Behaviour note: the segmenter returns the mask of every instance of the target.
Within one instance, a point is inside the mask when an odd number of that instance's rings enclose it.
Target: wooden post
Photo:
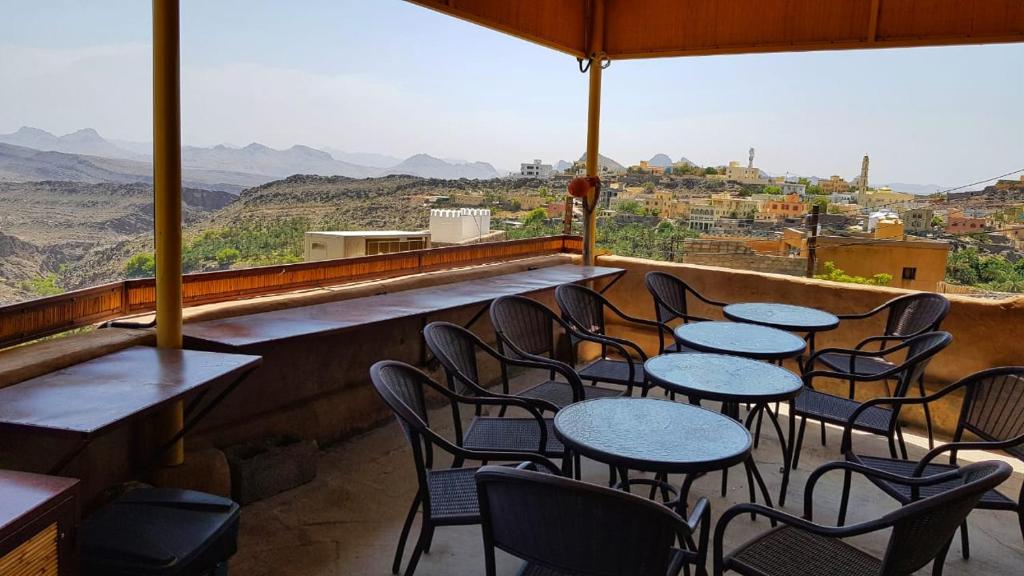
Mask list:
[[[604,0],[595,0],[590,22],[590,47],[589,87],[586,160],[586,175],[596,177],[599,173],[599,143],[600,111],[603,51],[604,23]],[[584,203],[583,242],[583,265],[593,265],[596,239],[596,191],[593,191],[588,199]]]
[[[156,322],[157,346],[161,348],[182,348],[182,245],[180,101],[180,19],[179,0],[153,0],[153,142],[154,222],[156,272]],[[151,442],[159,446],[183,427],[183,405],[179,402],[154,416]],[[164,463],[168,465],[180,464],[184,460],[183,443],[179,441],[167,454]]]
[[[816,244],[818,232],[820,209],[820,205],[816,204],[812,206],[811,214],[808,219],[809,223],[808,226],[809,230],[807,242],[807,262],[806,277],[813,278],[816,266]]]

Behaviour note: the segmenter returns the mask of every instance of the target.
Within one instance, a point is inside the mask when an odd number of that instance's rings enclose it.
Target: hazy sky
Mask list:
[[[422,151],[440,157],[487,161],[507,170],[536,157],[549,162],[578,156],[585,148],[586,82],[574,58],[397,0],[182,0],[183,140],[196,145],[260,142],[280,149],[296,143],[405,157]],[[745,159],[749,146],[757,147],[757,164],[774,173],[855,176],[864,152],[872,156],[872,182],[964,184],[1024,167],[1024,43],[1015,45],[686,58],[614,62],[605,74],[601,152],[627,164],[660,152],[707,165]],[[138,0],[0,0],[0,133],[30,124],[59,134],[91,126],[108,138],[149,141],[151,132],[150,2]]]

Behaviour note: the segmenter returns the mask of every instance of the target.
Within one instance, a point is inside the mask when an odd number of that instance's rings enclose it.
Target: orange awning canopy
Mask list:
[[[597,2],[604,2],[604,51],[611,60],[659,57],[749,53],[1024,42],[1024,0],[408,0],[414,3],[582,58],[589,51],[591,15]]]

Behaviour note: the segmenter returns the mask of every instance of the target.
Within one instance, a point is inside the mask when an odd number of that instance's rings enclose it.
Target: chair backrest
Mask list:
[[[922,292],[898,297],[886,303],[885,306],[888,310],[885,332],[887,336],[910,336],[928,331],[938,330],[941,323],[948,313],[950,306],[948,299],[937,293]]]
[[[558,573],[591,576],[609,576],[627,574],[639,576],[665,576],[672,559],[672,547],[679,533],[680,518],[663,505],[617,490],[538,472],[487,465],[476,474],[485,546],[489,562],[493,561],[494,547]]]
[[[985,370],[971,375],[962,380],[966,388],[966,392],[954,441],[959,441],[965,429],[985,441],[1003,442],[1024,436],[1024,366],[1013,366]],[[1024,444],[1003,448],[1024,461]]]
[[[475,394],[473,385],[480,386],[477,356],[477,351],[488,347],[470,331],[454,324],[446,322],[432,322],[424,328],[424,339],[429,349],[445,369],[450,389],[461,395]]]
[[[556,314],[539,302],[520,296],[504,296],[493,301],[489,311],[498,339],[499,347],[506,355],[515,356],[512,351],[504,349],[503,344],[509,343],[526,353],[556,357],[555,331],[561,324]]]
[[[395,414],[396,418],[411,441],[430,426],[424,394],[424,380],[431,380],[428,376],[412,366],[399,361],[385,360],[376,363],[370,367],[371,381],[378,394]]]
[[[936,331],[917,335],[906,341],[907,349],[906,358],[902,364],[903,369],[899,375],[896,390],[896,395],[901,396],[905,395],[910,386],[922,376],[931,360],[952,342],[952,335],[942,331]]]
[[[574,284],[564,284],[557,287],[555,295],[557,304],[562,312],[563,318],[571,324],[584,331],[599,334],[605,334],[605,322],[604,311],[607,301],[602,295],[586,287]]]
[[[677,311],[689,315],[687,308],[687,291],[693,291],[684,281],[668,273],[655,271],[645,274],[645,284],[654,301],[657,322],[669,322],[678,318]]]
[[[1007,463],[998,461],[984,461],[959,468],[960,485],[930,497],[913,502],[887,515],[880,521],[893,526],[879,576],[902,576],[911,574],[936,558],[946,545],[985,492],[996,487],[1010,476],[1012,469]]]

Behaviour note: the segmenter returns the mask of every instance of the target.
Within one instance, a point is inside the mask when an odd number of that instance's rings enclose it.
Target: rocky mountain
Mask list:
[[[612,172],[626,172],[626,167],[619,163],[603,155],[599,155],[599,166],[602,168]],[[586,160],[586,152],[583,153],[578,161],[585,162]]]
[[[572,167],[572,163],[562,160],[560,160],[553,165],[553,170],[559,172],[563,172],[568,169]]]
[[[664,168],[672,165],[673,162],[669,156],[665,154],[660,153],[655,155],[647,162],[651,166]]]
[[[8,134],[0,134],[0,143],[15,145],[43,151],[48,151],[113,158],[139,159],[139,155],[115,145],[101,137],[94,129],[88,128],[82,129],[59,137],[47,131],[30,127],[22,127],[15,132]]]
[[[375,174],[376,170],[372,168],[335,160],[329,153],[306,146],[299,145],[283,150],[277,150],[258,143],[252,143],[242,148],[234,148],[223,145],[206,148],[186,146],[182,150],[182,165],[186,168],[227,171],[266,176],[277,179],[296,174],[338,175],[359,178],[369,177]]]
[[[383,154],[371,153],[348,152],[333,148],[323,148],[324,151],[328,153],[336,160],[373,168],[390,168],[403,162],[401,158]]]
[[[696,164],[685,157],[683,156],[682,155],[677,163],[692,166],[696,166]]]
[[[418,154],[408,158],[397,165],[383,171],[381,175],[407,175],[438,179],[455,180],[464,178],[469,179],[490,179],[499,177],[499,173],[491,164],[483,162],[454,163],[430,156],[426,154]]]
[[[6,144],[0,144],[0,182],[66,181],[88,183],[127,183],[152,181],[152,164],[147,161],[108,158],[39,150]],[[186,168],[183,171],[183,186],[231,192],[236,194],[245,188],[267,182],[275,178],[266,176],[226,171]]]

